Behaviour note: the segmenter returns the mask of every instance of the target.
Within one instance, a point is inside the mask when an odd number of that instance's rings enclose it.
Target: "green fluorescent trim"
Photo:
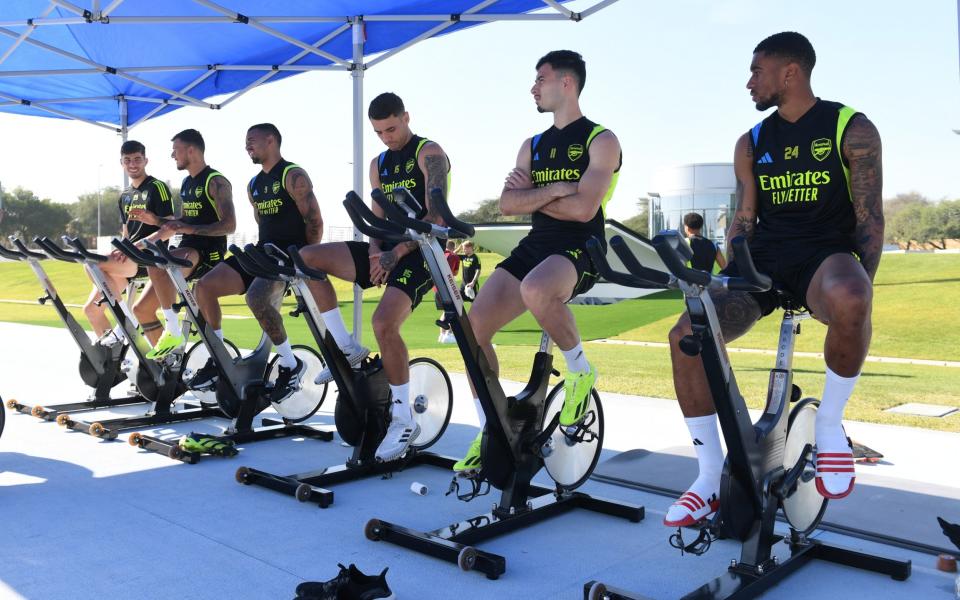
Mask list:
[[[839,154],[841,164],[846,182],[849,198],[852,203],[853,199],[850,177],[850,171],[848,166],[843,162],[842,149],[841,145],[843,134],[850,120],[858,111],[848,106],[843,106],[839,112],[836,135],[836,147]]]

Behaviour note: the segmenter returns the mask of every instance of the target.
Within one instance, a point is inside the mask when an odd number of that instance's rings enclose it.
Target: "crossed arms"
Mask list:
[[[500,209],[503,215],[516,215],[531,214],[537,211],[560,220],[582,222],[588,222],[595,216],[610,185],[614,171],[618,168],[620,159],[620,145],[615,135],[608,129],[595,137],[588,150],[590,163],[578,182],[556,182],[540,187],[535,187],[531,175],[531,139],[526,139],[519,150],[515,168],[507,175],[500,199]]]

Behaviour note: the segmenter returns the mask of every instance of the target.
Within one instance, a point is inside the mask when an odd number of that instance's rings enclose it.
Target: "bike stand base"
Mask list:
[[[327,508],[333,503],[334,492],[327,488],[336,484],[378,476],[388,476],[395,472],[423,465],[441,468],[451,472],[456,459],[428,452],[418,452],[409,458],[404,458],[384,463],[371,461],[361,465],[342,464],[313,471],[284,476],[277,475],[247,467],[240,467],[236,474],[237,482],[247,485],[256,485],[292,496],[301,502],[315,502],[322,508]]]
[[[811,540],[802,544],[790,545],[791,556],[782,562],[772,561],[767,568],[734,563],[724,575],[716,578],[683,597],[687,599],[717,600],[728,599],[744,600],[756,597],[778,583],[809,562],[820,560],[886,575],[897,581],[905,581],[911,574],[911,561],[900,561],[884,558]],[[584,584],[584,600],[636,600],[646,597],[594,581]]]
[[[301,424],[289,424],[273,419],[263,418],[261,427],[229,434],[210,434],[209,437],[225,441],[231,441],[236,444],[243,444],[286,437],[305,437],[328,442],[333,440],[332,432]],[[179,440],[167,440],[135,433],[130,436],[128,442],[132,445],[148,451],[161,454],[188,464],[196,464],[203,456],[221,456],[186,451],[179,447]],[[223,417],[222,413],[218,412],[216,416]],[[234,457],[235,453],[228,456]]]
[[[29,405],[20,403],[15,400],[9,400],[6,404],[7,408],[23,414],[28,414],[47,421],[54,421],[61,414],[98,410],[108,408],[138,404],[148,404],[149,401],[140,396],[128,396],[120,398],[109,398],[71,403],[51,405]]]
[[[182,409],[174,412],[108,419],[97,421],[89,421],[71,418],[70,414],[62,414],[57,417],[57,423],[69,429],[87,434],[101,439],[112,440],[117,438],[120,431],[125,430],[143,428],[164,424],[195,420],[223,415],[217,407],[185,402]]]
[[[473,544],[515,531],[577,509],[584,509],[626,519],[637,524],[644,518],[644,507],[595,497],[581,492],[572,492],[558,496],[552,488],[530,485],[530,494],[535,497],[528,501],[526,510],[507,515],[488,513],[430,532],[420,532],[387,522],[374,519],[367,524],[366,533],[368,539],[393,543],[456,564],[464,571],[476,570],[485,574],[488,579],[496,579],[506,571],[505,557],[474,548]]]

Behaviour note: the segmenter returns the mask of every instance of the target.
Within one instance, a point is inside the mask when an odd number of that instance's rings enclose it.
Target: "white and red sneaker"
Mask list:
[[[825,452],[816,454],[816,489],[822,496],[828,499],[843,499],[853,491],[855,480],[855,465],[852,451],[845,452]],[[838,492],[828,490],[825,482],[825,478],[833,479],[831,487],[837,488],[837,484],[842,485],[849,478],[846,488]]]
[[[707,518],[719,509],[719,501],[716,494],[712,494],[706,502],[696,493],[692,491],[687,491],[670,506],[663,521],[664,525],[671,527],[685,527],[693,525]]]

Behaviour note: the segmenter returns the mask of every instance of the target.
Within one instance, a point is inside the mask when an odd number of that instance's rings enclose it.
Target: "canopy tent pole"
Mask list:
[[[353,58],[351,75],[353,84],[352,88],[353,128],[353,190],[362,198],[364,197],[363,174],[363,86],[364,66],[363,62],[364,52],[364,29],[362,17],[353,18],[351,27],[352,33]],[[353,337],[357,344],[361,343],[362,312],[362,289],[355,283],[353,299]],[[362,241],[362,235],[354,226],[354,241]]]
[[[128,106],[126,97],[120,96],[119,100],[120,104],[120,123],[121,127],[120,132],[122,143],[126,143],[128,140]],[[129,185],[129,179],[125,169],[123,169],[123,184],[121,191],[126,189]]]

